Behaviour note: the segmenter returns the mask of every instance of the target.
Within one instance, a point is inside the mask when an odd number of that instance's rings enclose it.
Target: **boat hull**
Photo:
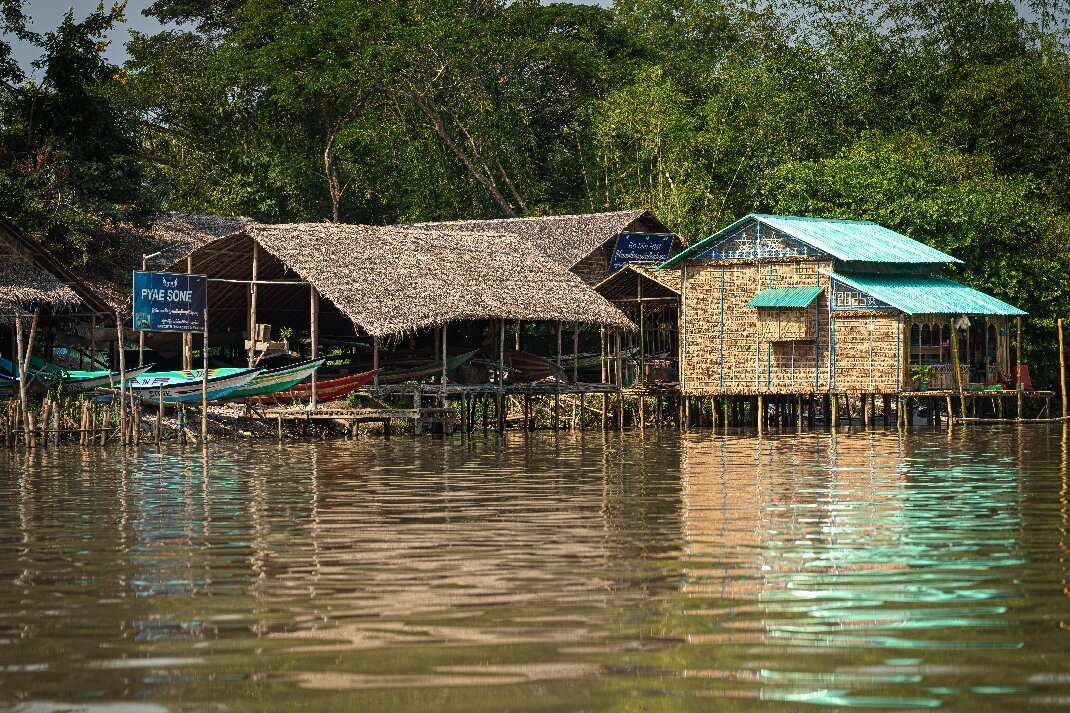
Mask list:
[[[236,400],[268,395],[291,388],[305,380],[314,372],[323,366],[327,359],[319,358],[259,372],[256,377],[244,386],[230,393],[227,398]]]
[[[371,381],[376,376],[377,371],[371,371],[321,382],[316,385],[317,401],[324,402],[344,397],[356,391]],[[312,391],[312,383],[305,383],[271,394],[255,396],[250,399],[253,403],[264,404],[287,404],[310,400]]]

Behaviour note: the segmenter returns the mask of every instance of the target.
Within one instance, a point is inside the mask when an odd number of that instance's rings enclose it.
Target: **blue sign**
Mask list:
[[[198,275],[146,272],[134,271],[133,276],[133,329],[138,331],[185,332],[204,332],[204,315],[206,304],[206,276]]]
[[[674,236],[669,234],[623,233],[619,236],[613,257],[610,271],[614,272],[625,265],[633,262],[660,263],[668,259],[672,246]]]

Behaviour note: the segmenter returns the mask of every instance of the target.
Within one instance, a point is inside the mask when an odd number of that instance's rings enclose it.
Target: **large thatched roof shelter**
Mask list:
[[[579,275],[589,284],[597,284],[609,274],[618,238],[625,233],[673,235],[670,253],[674,254],[683,248],[679,238],[647,209],[632,210],[573,215],[418,223],[412,227],[489,235],[512,235],[542,252],[561,266]]]
[[[40,244],[6,218],[0,216],[0,312],[8,315],[16,310],[29,312],[38,306],[53,314],[64,312],[86,314],[107,313],[110,309],[101,295],[77,278]]]
[[[627,317],[560,264],[515,235],[461,232],[435,227],[392,227],[328,224],[263,225],[249,221],[228,236],[203,245],[191,253],[193,272],[209,275],[209,304],[214,330],[240,331],[248,325],[247,307],[254,249],[257,253],[257,321],[301,326],[301,315],[309,313],[310,287],[331,303],[323,307],[319,317],[325,332],[356,326],[375,336],[397,335],[417,329],[466,320],[499,319],[533,321],[556,320],[635,329]],[[186,269],[184,258],[171,265],[172,270]]]

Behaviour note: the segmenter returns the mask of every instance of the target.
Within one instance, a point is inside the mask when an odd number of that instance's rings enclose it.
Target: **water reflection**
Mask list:
[[[1070,703],[1067,646],[1067,438],[1062,428],[755,437],[749,434],[510,434],[504,439],[358,441],[332,444],[257,444],[130,454],[93,449],[0,454],[0,609],[0,704],[19,710],[100,709],[142,701],[174,710],[222,706],[229,710],[347,709],[357,705],[378,710],[706,709],[711,697],[744,711],[760,698],[776,706],[1007,707]]]

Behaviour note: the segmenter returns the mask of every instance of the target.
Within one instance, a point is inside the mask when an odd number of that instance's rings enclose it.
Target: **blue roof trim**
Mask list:
[[[1026,312],[999,299],[944,277],[937,276],[909,275],[899,276],[837,273],[833,271],[822,269],[821,273],[836,281],[859,291],[906,314],[949,314],[1007,316],[1028,316]]]
[[[841,261],[859,263],[955,264],[961,261],[932,247],[870,221],[862,221],[762,214],[753,213],[745,216],[661,264],[658,269],[667,268],[689,259],[694,259],[696,255],[752,220],[773,228]]]

